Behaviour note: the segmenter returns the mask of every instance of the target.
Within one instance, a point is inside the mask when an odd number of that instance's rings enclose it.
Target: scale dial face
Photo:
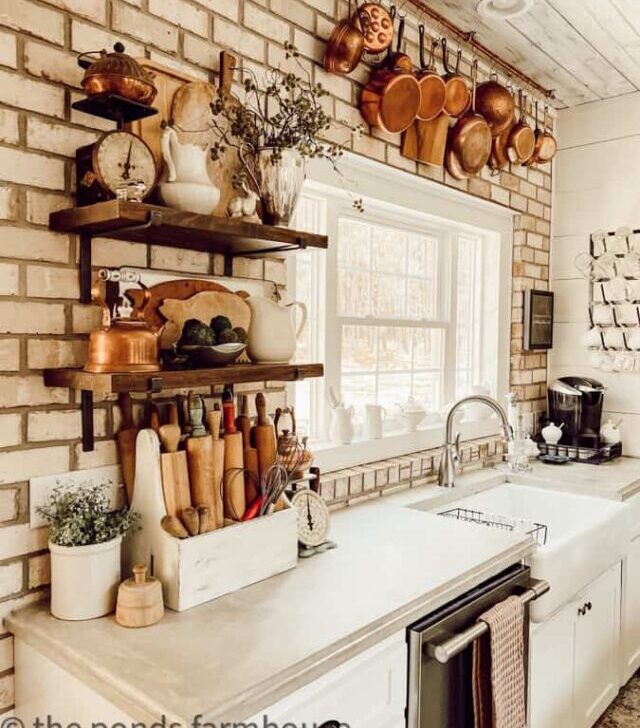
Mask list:
[[[294,495],[291,502],[298,512],[298,538],[303,545],[309,547],[318,546],[326,541],[329,530],[330,513],[324,500],[314,491],[306,489],[298,492]]]
[[[139,137],[129,132],[123,131],[116,131],[105,134],[95,145],[93,155],[93,165],[95,173],[101,185],[115,195],[118,189],[130,183],[138,180],[144,183],[147,195],[153,188],[156,181],[156,166],[153,154],[147,144]]]

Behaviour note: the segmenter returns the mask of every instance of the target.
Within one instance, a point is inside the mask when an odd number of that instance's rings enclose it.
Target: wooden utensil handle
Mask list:
[[[235,410],[232,395],[229,395],[230,399],[223,401],[223,414],[225,434],[235,434],[237,431],[235,421]]]
[[[133,407],[131,395],[127,392],[121,392],[118,397],[118,402],[121,413],[121,430],[133,429],[135,426],[133,419]]]

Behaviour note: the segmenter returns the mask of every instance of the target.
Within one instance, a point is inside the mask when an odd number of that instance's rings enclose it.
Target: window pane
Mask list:
[[[401,231],[379,226],[372,226],[371,230],[373,259],[373,266],[374,270],[392,273],[399,273],[404,274],[406,269],[406,235]]]
[[[370,266],[370,253],[369,232],[370,228],[369,224],[356,221],[349,218],[341,218],[339,221],[339,238],[340,242],[338,250],[338,263],[340,267],[347,267],[368,270]]]
[[[411,318],[423,319],[427,318],[428,313],[432,315],[431,311],[428,312],[427,301],[429,286],[428,282],[423,279],[413,278],[409,278],[407,282],[407,316]]]
[[[414,356],[413,367],[416,369],[440,369],[443,365],[443,355],[444,337],[442,329],[414,329]]]
[[[378,366],[380,370],[411,370],[411,352],[412,330],[408,328],[392,327],[384,327],[379,329],[379,345]]]
[[[348,269],[343,269],[339,273],[338,310],[341,315],[366,317],[371,310],[369,287],[370,282],[368,273]]]
[[[399,404],[403,404],[407,399],[411,393],[411,374],[380,374],[378,380],[378,392],[377,403],[382,405],[390,410]]]
[[[482,312],[481,305],[482,284],[481,273],[482,251],[482,238],[464,235],[459,237],[458,244],[457,310],[456,333],[456,398],[469,394],[471,386],[481,378],[480,367],[480,343],[479,338]]]
[[[372,375],[350,375],[343,375],[341,391],[344,402],[348,406],[353,405],[360,416],[366,403],[372,403],[376,401],[375,392],[376,378]]]
[[[438,410],[444,403],[441,396],[441,372],[431,372],[427,373],[418,373],[414,375],[413,386],[413,396],[425,406],[427,410],[434,411]]]
[[[376,354],[377,328],[364,326],[344,326],[342,332],[342,372],[356,371],[361,372],[370,372],[376,370]]]
[[[372,283],[373,315],[381,318],[388,317],[400,317],[404,315],[405,301],[405,277],[386,275],[375,272],[372,276]]]

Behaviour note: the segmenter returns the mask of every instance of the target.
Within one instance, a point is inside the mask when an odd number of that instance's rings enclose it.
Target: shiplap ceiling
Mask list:
[[[546,88],[555,89],[557,108],[573,106],[640,90],[640,0],[535,0],[532,8],[527,13],[508,20],[483,19],[476,11],[477,0],[428,0],[430,7],[463,30],[476,30],[478,41]]]

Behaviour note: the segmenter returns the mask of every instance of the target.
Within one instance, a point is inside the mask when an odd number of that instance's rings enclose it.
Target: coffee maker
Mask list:
[[[598,446],[605,388],[600,382],[589,378],[572,376],[557,379],[548,387],[548,419],[558,426],[564,425],[561,443],[587,447]]]

